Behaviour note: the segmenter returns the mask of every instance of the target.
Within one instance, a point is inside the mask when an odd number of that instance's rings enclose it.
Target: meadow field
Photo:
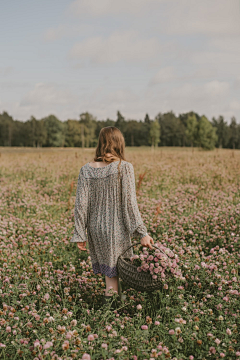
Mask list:
[[[75,243],[69,243],[74,230],[74,209],[77,180],[80,168],[93,158],[94,149],[64,148],[16,148],[0,147],[0,359],[32,359],[36,360],[99,359],[170,359],[174,360],[219,359],[240,359],[240,297],[239,280],[240,258],[240,150],[218,149],[208,151],[186,148],[126,148],[126,159],[133,164],[135,170],[137,197],[142,218],[155,242],[162,243],[178,254],[185,281],[177,280],[170,285],[150,294],[138,292],[122,284],[125,300],[118,310],[113,311],[101,305],[101,298],[104,293],[105,281],[103,276],[93,274],[89,252],[80,252]]]

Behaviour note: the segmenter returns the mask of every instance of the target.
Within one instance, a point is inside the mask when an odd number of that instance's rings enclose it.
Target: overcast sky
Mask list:
[[[229,123],[233,115],[240,123],[240,0],[232,0],[69,0],[11,0],[1,1],[0,14],[0,112],[6,111],[16,119],[26,121],[32,114],[38,119],[53,113],[60,119],[78,119],[81,112],[89,111],[99,119],[116,119],[116,113],[119,109],[126,119],[143,119],[147,112],[152,120],[158,113],[172,110],[177,114],[193,110],[210,118],[223,115]]]

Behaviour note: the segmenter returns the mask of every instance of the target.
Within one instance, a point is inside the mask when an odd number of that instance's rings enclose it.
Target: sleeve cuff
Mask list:
[[[82,242],[82,243],[87,241],[87,239],[83,239],[78,236],[79,235],[74,234],[72,238],[71,237],[70,242],[74,243],[75,242]]]
[[[147,231],[147,229],[143,223],[141,223],[136,229],[133,234],[133,236],[137,236],[140,239],[146,236],[147,234],[148,236]]]
[[[140,237],[140,240],[144,237],[148,235],[148,233],[144,233],[146,234],[142,234]]]

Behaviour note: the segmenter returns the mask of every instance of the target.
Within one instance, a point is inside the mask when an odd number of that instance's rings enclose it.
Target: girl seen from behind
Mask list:
[[[110,126],[101,129],[95,154],[94,161],[86,164],[80,169],[77,186],[74,217],[75,217],[75,227],[73,236],[69,242],[76,242],[80,250],[86,250],[86,242],[88,241],[89,250],[94,273],[105,275],[106,286],[104,300],[112,296],[109,292],[110,288],[119,294],[119,280],[117,268],[117,260],[119,255],[131,245],[131,237],[138,237],[142,245],[152,248],[153,240],[147,233],[147,230],[142,220],[138,207],[136,196],[134,171],[133,166],[130,162],[126,161],[124,153],[125,147],[125,143],[124,138],[120,130],[115,127]],[[133,255],[132,247],[126,252],[125,256],[129,257]]]

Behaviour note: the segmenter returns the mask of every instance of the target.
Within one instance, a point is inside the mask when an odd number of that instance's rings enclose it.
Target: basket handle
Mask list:
[[[135,244],[137,243],[133,244],[126,249],[121,255],[122,256],[132,247],[138,244]],[[170,257],[166,254],[159,248],[154,244],[151,244],[152,246],[159,250],[165,255],[169,258]]]
[[[133,244],[127,248],[121,255],[122,256],[132,247],[136,245],[137,244]]]

